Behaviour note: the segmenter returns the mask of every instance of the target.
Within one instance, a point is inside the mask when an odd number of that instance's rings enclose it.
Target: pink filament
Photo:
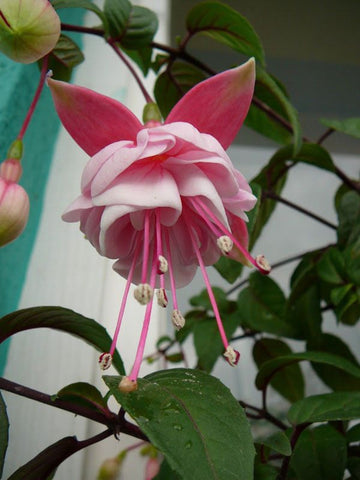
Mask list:
[[[214,296],[204,263],[193,231],[190,226],[188,229],[191,239],[198,261],[203,277],[208,293],[209,297],[213,310],[217,323],[220,335],[225,349],[227,348],[229,344],[227,338],[222,322],[215,298]]]
[[[230,237],[233,242],[247,260],[263,273],[267,274],[270,272],[267,270],[262,268],[244,247],[240,243],[232,233],[231,231],[226,228],[211,210],[207,207],[203,201],[197,198],[196,200],[192,198],[192,203],[196,210],[203,216],[204,211],[225,234]],[[203,212],[200,212],[202,208]]]
[[[120,329],[126,305],[127,299],[135,268],[137,261],[140,248],[140,240],[139,242],[140,237],[138,236],[137,241],[136,239],[137,244],[135,248],[134,256],[132,262],[130,270],[128,276],[121,304],[119,313],[116,327],[114,335],[109,353],[110,353],[112,357],[115,350]]]
[[[135,360],[129,379],[133,381],[137,379],[143,357],[145,345],[149,327],[152,308],[153,303],[153,299],[147,304],[145,314],[144,321],[139,342],[136,354]],[[156,249],[154,249],[152,265],[150,280],[150,286],[155,289],[155,283],[157,267],[157,262]]]
[[[176,291],[175,281],[173,268],[171,252],[170,247],[169,233],[168,230],[165,230],[166,255],[167,257],[168,265],[168,269],[170,281],[171,291],[173,303],[173,308],[178,311],[178,305]]]
[[[142,276],[141,275],[142,281],[142,283],[145,284],[147,279],[147,270],[149,258],[149,254],[150,232],[150,217],[149,210],[146,210],[145,215],[144,222],[143,255]]]

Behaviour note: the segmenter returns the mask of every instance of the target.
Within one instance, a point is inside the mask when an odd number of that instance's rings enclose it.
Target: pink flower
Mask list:
[[[21,175],[21,165],[19,160],[15,159],[7,159],[0,165],[0,247],[4,246],[17,238],[23,231],[27,223],[29,212],[29,199],[25,190],[17,183]]]
[[[237,364],[239,354],[229,346],[206,271],[205,266],[214,264],[221,254],[229,255],[266,273],[270,270],[263,256],[252,259],[247,250],[248,238],[245,212],[253,207],[256,200],[242,174],[235,169],[225,151],[232,142],[243,122],[251,102],[255,78],[254,60],[250,60],[240,67],[221,73],[202,82],[189,91],[174,107],[163,124],[152,121],[144,125],[122,104],[84,88],[74,86],[53,80],[48,81],[60,119],[78,144],[92,157],[84,169],[81,185],[82,194],[75,200],[64,214],[63,219],[70,222],[80,221],[80,229],[101,255],[116,259],[114,270],[127,279],[127,283],[112,347],[100,360],[104,369],[110,365],[124,311],[130,283],[137,284],[134,295],[139,302],[146,305],[145,319],[135,362],[129,380],[134,382],[138,374],[143,354],[155,287],[159,305],[166,307],[168,300],[166,290],[171,292],[173,307],[172,321],[177,329],[185,323],[177,304],[176,289],[188,284],[200,266],[225,348],[225,356],[231,365]]]
[[[150,457],[147,461],[146,465],[145,474],[145,480],[152,480],[159,473],[160,469],[160,464],[158,459]]]

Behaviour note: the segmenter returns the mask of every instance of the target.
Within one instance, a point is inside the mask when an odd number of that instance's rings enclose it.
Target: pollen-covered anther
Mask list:
[[[136,380],[132,380],[127,376],[123,376],[118,386],[118,388],[121,392],[126,393],[128,393],[137,390],[138,386],[137,382]]]
[[[99,358],[99,363],[101,371],[102,370],[106,370],[111,367],[112,361],[112,355],[109,353],[102,353]]]
[[[168,262],[164,256],[160,255],[158,256],[157,271],[158,275],[166,273],[168,270]]]
[[[226,255],[232,250],[233,246],[233,242],[229,236],[225,235],[223,235],[217,239],[217,244],[220,250],[223,255]]]
[[[137,285],[137,286],[134,291],[134,297],[141,305],[145,305],[149,303],[153,297],[153,289],[149,284],[145,283]]]
[[[178,309],[174,309],[172,313],[172,322],[177,331],[184,327],[185,323],[185,319],[181,313]]]
[[[157,299],[157,301],[158,305],[164,308],[166,308],[168,304],[168,300],[165,289],[163,288],[161,288],[156,291]]]
[[[229,364],[234,367],[237,365],[240,358],[240,353],[236,350],[235,350],[230,346],[228,346],[225,351],[224,356]]]
[[[257,255],[255,259],[256,263],[260,270],[264,273],[270,273],[271,269],[271,267],[269,263],[264,255]]]

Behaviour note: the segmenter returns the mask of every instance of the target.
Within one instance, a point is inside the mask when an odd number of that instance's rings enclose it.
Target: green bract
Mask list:
[[[51,51],[56,44],[60,35],[60,20],[57,14],[48,0],[0,0],[0,50],[13,60],[22,63],[31,63],[37,61]]]

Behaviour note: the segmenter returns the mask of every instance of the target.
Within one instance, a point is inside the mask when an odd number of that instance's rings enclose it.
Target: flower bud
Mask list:
[[[31,63],[37,61],[48,53],[55,47],[60,35],[60,20],[56,12],[48,0],[0,0],[0,50],[14,61],[25,63]]]
[[[118,477],[120,470],[121,462],[116,458],[110,458],[105,460],[102,464],[98,473],[97,480],[116,480]]]
[[[0,247],[9,243],[18,237],[24,229],[27,223],[29,212],[29,199],[27,193],[21,186],[16,183],[20,177],[21,173],[21,166],[19,160],[9,159],[1,164],[0,169]]]
[[[145,472],[145,480],[152,480],[159,473],[160,469],[160,463],[158,459],[150,457],[147,462]]]

